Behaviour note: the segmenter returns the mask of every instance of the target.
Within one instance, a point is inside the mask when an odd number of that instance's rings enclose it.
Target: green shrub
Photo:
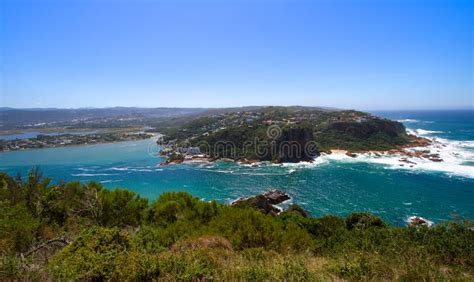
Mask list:
[[[28,208],[23,204],[12,205],[6,201],[0,201],[0,255],[23,252],[27,251],[29,247],[33,242],[39,226],[39,220],[34,218],[29,212]]]
[[[283,265],[283,269],[282,278],[286,280],[293,281],[309,281],[311,275],[307,268],[303,262],[299,260],[294,260],[296,261],[285,261]]]
[[[187,193],[181,192],[169,192],[161,194],[152,204],[148,210],[147,215],[147,221],[151,224],[164,227],[175,222],[179,219],[185,221],[197,221],[204,224],[210,221],[219,211],[217,203],[213,201],[209,203],[200,200]]]
[[[142,223],[142,218],[148,206],[148,200],[141,198],[135,193],[128,190],[120,189],[116,189],[112,191],[105,189],[100,192],[100,198],[102,209],[100,220],[101,224],[105,226],[115,227],[134,226],[138,226]]]
[[[127,261],[129,253],[133,250],[133,245],[130,236],[117,229],[110,229],[98,227],[94,227],[89,230],[82,232],[78,238],[70,245],[61,250],[51,261],[49,269],[54,276],[61,279],[110,279],[115,277],[121,268],[119,261]]]
[[[284,231],[281,236],[281,242],[282,250],[290,251],[295,252],[301,252],[308,251],[312,250],[313,246],[313,241],[309,233],[304,229],[300,227],[294,222],[290,222],[286,227]]]
[[[346,226],[349,230],[354,229],[364,229],[372,227],[385,227],[386,225],[383,221],[383,220],[378,217],[368,213],[351,213],[346,219]]]
[[[21,260],[19,256],[12,255],[6,256],[1,255],[3,256],[0,256],[0,279],[17,279],[21,277]]]
[[[362,258],[354,262],[346,262],[342,265],[338,267],[337,271],[340,276],[344,278],[359,280],[363,279],[365,280],[369,280],[373,278],[372,275],[371,267],[369,263],[366,259]]]
[[[269,215],[265,215],[258,211],[248,208],[242,208],[228,207],[223,209],[221,213],[210,222],[210,228],[218,233],[223,235],[230,240],[235,248],[239,249],[259,247],[270,248],[278,248],[280,244],[281,238],[279,235],[283,232],[283,228],[282,224]]]

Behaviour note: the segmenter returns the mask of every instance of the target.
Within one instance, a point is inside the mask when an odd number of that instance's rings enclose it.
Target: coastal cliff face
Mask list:
[[[311,161],[320,154],[316,147],[312,148],[310,146],[314,140],[313,131],[308,128],[288,128],[282,132],[281,136],[277,145],[278,151],[277,155],[272,157],[274,162],[283,163],[289,162],[290,163],[294,163],[302,161]]]
[[[264,130],[256,128],[234,128],[225,130],[207,137],[197,138],[192,144],[200,148],[200,152],[204,153],[214,159],[220,159],[225,158],[235,160],[269,161],[277,163],[290,162],[310,161],[320,154],[315,146],[310,146],[314,140],[313,132],[311,128],[286,128],[282,129],[275,138],[268,138],[265,133],[268,129]]]
[[[386,150],[396,149],[410,143],[410,138],[406,133],[405,127],[401,123],[373,116],[366,113],[354,111],[331,111],[312,108],[304,108],[265,107],[254,109],[250,111],[224,113],[192,120],[185,126],[168,130],[162,144],[165,148],[166,154],[174,154],[182,152],[189,152],[190,148],[194,153],[184,153],[185,157],[192,158],[199,154],[212,160],[225,158],[244,162],[263,161],[271,161],[276,163],[291,162],[311,161],[322,152],[328,152],[332,149],[339,149],[351,151]]]

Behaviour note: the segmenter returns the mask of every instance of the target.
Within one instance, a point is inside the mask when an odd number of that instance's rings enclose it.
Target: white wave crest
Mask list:
[[[401,119],[397,120],[398,122],[405,123],[405,124],[408,123],[415,123],[428,124],[432,124],[433,122],[434,121],[429,121],[413,119],[408,118],[406,119]]]
[[[109,183],[120,182],[123,180],[103,180],[105,181],[100,181],[100,183],[104,184],[105,183]]]
[[[398,122],[407,123],[412,123],[419,122],[419,120],[413,119],[401,119],[397,120]]]
[[[95,171],[95,169],[89,168],[80,167],[75,170],[86,171]]]
[[[357,154],[357,157],[353,158],[341,153],[326,155],[319,157],[330,161],[349,162],[363,162],[383,165],[390,169],[401,169],[415,171],[429,171],[445,173],[451,176],[458,176],[468,178],[474,178],[474,166],[468,164],[474,162],[474,141],[466,141],[450,140],[442,138],[434,138],[424,137],[431,140],[432,144],[427,147],[418,147],[405,149],[409,152],[424,151],[429,150],[430,154],[438,154],[441,161],[433,161],[426,158],[418,157],[410,157],[398,154],[379,153],[371,152]]]
[[[152,172],[153,170],[149,168],[145,167],[112,167],[105,170],[112,171],[124,171],[141,172]]]
[[[99,173],[82,173],[78,174],[71,174],[71,176],[81,177],[85,177],[100,176],[109,176],[118,175],[116,174]]]
[[[130,169],[127,167],[111,167],[113,168],[109,168],[106,170],[119,171],[127,171]]]
[[[424,136],[428,135],[437,134],[444,133],[441,131],[428,130],[420,129],[416,129],[413,131],[417,134],[416,135]]]

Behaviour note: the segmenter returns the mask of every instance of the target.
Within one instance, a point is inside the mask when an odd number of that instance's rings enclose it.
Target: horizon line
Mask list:
[[[265,107],[283,107],[288,108],[292,107],[313,108],[317,108],[339,110],[373,111],[459,111],[474,110],[474,106],[470,107],[462,108],[405,108],[379,109],[373,109],[341,108],[330,106],[314,106],[292,105],[247,105],[243,106],[234,106],[212,107],[206,107],[198,106],[194,107],[188,106],[181,107],[177,106],[153,106],[149,107],[145,106],[114,106],[94,107],[92,106],[82,107],[16,107],[4,106],[0,107],[0,110],[99,110],[123,108],[126,109],[201,109],[205,110],[220,109],[234,109],[238,108]]]

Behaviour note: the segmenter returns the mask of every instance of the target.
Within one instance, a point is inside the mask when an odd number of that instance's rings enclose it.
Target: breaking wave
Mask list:
[[[112,171],[125,171],[130,172],[128,171],[137,172],[148,172],[157,171],[147,167],[112,167],[105,170]]]
[[[420,122],[419,120],[413,119],[401,119],[396,121],[399,121],[397,122],[407,123],[411,123]]]
[[[408,123],[416,123],[429,124],[433,123],[433,121],[419,120],[415,119],[411,119],[407,118],[408,119],[401,119],[397,120],[398,122],[405,123],[405,124]]]
[[[406,225],[410,225],[415,219],[420,219],[425,222],[428,227],[430,227],[434,225],[434,222],[425,218],[418,216],[410,216],[406,218],[405,221],[408,224]]]
[[[474,178],[474,166],[469,164],[474,163],[474,141],[461,141],[435,137],[428,137],[427,134],[435,134],[435,131],[419,130],[411,130],[410,133],[419,136],[432,140],[432,144],[427,147],[416,147],[407,149],[407,151],[420,151],[429,150],[431,154],[438,154],[441,161],[437,162],[425,158],[417,157],[409,157],[396,154],[383,154],[367,153],[357,154],[357,157],[353,158],[343,154],[336,154],[324,155],[320,157],[329,161],[356,162],[364,162],[384,165],[390,169],[402,169],[412,171],[428,171],[445,173],[450,176],[457,176],[469,178]]]
[[[123,180],[104,180],[102,181],[99,182],[103,184],[105,183],[109,183],[120,182]]]
[[[409,132],[413,134],[414,132],[414,135],[423,136],[435,134],[439,134],[444,132],[440,131],[428,130],[420,129],[416,129],[414,130],[406,130]]]
[[[71,176],[80,177],[84,177],[101,176],[109,176],[118,175],[116,174],[100,173],[81,173],[77,174],[71,174]]]

